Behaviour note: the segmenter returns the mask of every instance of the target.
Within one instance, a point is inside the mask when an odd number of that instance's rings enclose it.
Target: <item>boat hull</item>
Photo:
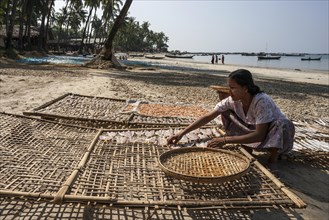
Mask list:
[[[194,57],[194,55],[173,55],[167,54],[164,56],[171,58],[177,58],[190,59]]]
[[[321,59],[321,57],[316,58],[312,58],[308,57],[310,58],[301,58],[301,61],[314,61],[312,60],[316,61],[320,61]]]
[[[281,57],[282,56],[258,56],[258,60],[279,60]]]
[[[162,56],[145,56],[145,58],[152,59],[163,59],[166,57]]]

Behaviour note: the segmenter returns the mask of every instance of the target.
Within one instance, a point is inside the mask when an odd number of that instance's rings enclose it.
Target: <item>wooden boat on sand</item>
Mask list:
[[[167,54],[164,56],[171,58],[186,58],[190,59],[194,57],[194,55],[188,55],[174,54]]]
[[[146,55],[145,58],[152,59],[164,59],[165,57],[164,56],[156,55]]]
[[[313,58],[309,57],[305,57],[301,58],[301,61],[310,61],[315,60],[320,61],[322,57],[321,56],[319,57]]]
[[[129,54],[129,56],[134,57],[144,57],[144,54]]]

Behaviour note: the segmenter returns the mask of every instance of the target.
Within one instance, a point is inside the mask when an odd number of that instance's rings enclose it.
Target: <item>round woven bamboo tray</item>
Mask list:
[[[159,156],[159,162],[161,169],[168,175],[175,178],[192,182],[205,183],[221,183],[239,178],[247,173],[250,167],[250,160],[246,157],[240,154],[226,150],[209,148],[193,147],[188,147],[184,148],[181,148],[168,151]]]
[[[222,86],[212,85],[209,87],[215,90],[223,93],[229,93],[229,89],[230,91],[229,87]]]

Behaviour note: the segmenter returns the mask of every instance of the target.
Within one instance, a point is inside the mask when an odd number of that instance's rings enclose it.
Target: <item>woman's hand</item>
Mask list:
[[[182,137],[180,134],[177,134],[172,136],[167,140],[167,144],[177,144],[180,140]]]
[[[218,138],[214,138],[208,142],[207,147],[212,148],[220,148],[226,144],[226,142],[224,138],[225,137],[216,137]]]

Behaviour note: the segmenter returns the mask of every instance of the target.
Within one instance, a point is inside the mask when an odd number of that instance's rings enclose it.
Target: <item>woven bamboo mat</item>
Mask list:
[[[210,111],[212,110],[207,107],[194,105],[190,104],[178,103],[175,104],[171,103],[166,103],[139,101],[134,101],[136,102],[130,101],[123,111],[124,112],[133,112],[139,114],[137,115],[156,117],[166,117],[189,118],[198,118],[206,114]]]
[[[328,152],[329,154],[329,144],[328,146],[329,138],[329,121],[317,119],[319,120],[316,120],[300,121],[294,122],[296,130],[295,140],[295,144],[294,149],[298,151],[312,150],[314,152]]]
[[[11,199],[26,200],[32,203],[44,201],[62,203],[74,203],[100,206],[106,204],[112,207],[152,208],[157,207],[161,209],[176,208],[196,208],[207,209],[216,207],[225,209],[238,208],[264,208],[280,206],[293,206],[302,207],[306,204],[293,194],[256,161],[253,162],[250,171],[240,179],[222,184],[197,184],[170,178],[161,171],[158,164],[158,156],[170,148],[164,145],[166,138],[177,132],[179,128],[160,129],[114,130],[101,130],[96,134],[96,130],[63,125],[25,117],[1,114],[1,166],[0,191],[1,198]],[[209,127],[196,130],[183,139],[181,146],[205,146],[205,142],[215,135],[220,135],[220,131],[213,127]],[[241,153],[238,149],[234,151]]]
[[[36,116],[50,120],[54,120],[61,123],[94,128],[108,128],[113,129],[136,128],[149,128],[181,126],[191,124],[202,113],[206,112],[205,108],[198,107],[190,105],[185,105],[161,104],[144,102],[129,100],[113,99],[100,97],[86,96],[69,93],[44,104],[41,106],[30,111],[24,112],[24,115]],[[214,121],[210,123],[215,125],[219,121]],[[139,106],[143,106],[143,111],[139,110]],[[166,111],[162,110],[164,108],[168,109]],[[171,117],[167,116],[170,112]],[[191,117],[194,111],[194,117]]]
[[[68,93],[42,105],[36,108],[31,111],[24,112],[24,115],[38,116],[47,119],[55,120],[63,123],[72,124],[80,126],[102,127],[106,126],[107,127],[116,128],[125,127],[124,123],[129,119],[130,115],[124,114],[119,114],[126,105],[127,105],[126,100],[82,95]]]
[[[45,114],[63,116],[70,116],[78,118],[85,118],[92,119],[96,118],[102,120],[106,120],[113,117],[116,113],[121,111],[126,105],[126,100],[100,97],[90,96],[68,93],[49,102],[33,110],[41,114]]]
[[[154,128],[161,127],[186,126],[192,123],[197,119],[195,118],[174,117],[157,117],[141,115],[134,113],[130,118],[128,124],[129,124],[131,128]],[[209,123],[209,125],[215,125],[219,123],[218,120],[214,120]]]
[[[50,197],[58,191],[71,174],[78,166],[96,133],[96,130],[90,129],[85,129],[73,126],[67,126],[22,116],[0,113],[0,192],[8,191],[10,196],[10,194],[21,193],[28,193],[36,195],[43,194]]]
[[[255,211],[261,211],[269,216],[276,212],[282,216],[282,208],[288,219],[288,218],[293,219],[295,214],[294,210],[279,207],[275,210],[271,209],[272,210],[240,210],[232,209],[234,210],[212,209],[205,210],[193,209],[159,209],[161,208],[149,209],[148,208],[142,209],[117,208],[105,206],[95,206],[79,204],[78,205],[68,204],[63,204],[59,205],[50,203],[43,203],[37,202],[31,203],[30,201],[14,200],[0,198],[0,215],[2,219],[15,219],[28,220],[36,218],[39,219],[59,219],[63,220],[82,219],[102,219],[121,220],[123,219],[128,220],[132,219],[137,220],[153,219],[162,220],[176,219],[187,220],[203,219],[224,220],[230,220],[234,219],[245,220],[249,220],[253,219]]]
[[[278,205],[293,206],[297,206],[301,207],[305,205],[299,198],[294,195],[257,162],[253,162],[250,170],[246,175],[239,179],[221,184],[200,184],[183,181],[166,176],[160,169],[158,163],[158,156],[170,149],[164,146],[124,140],[118,143],[117,138],[111,139],[99,138],[95,145],[88,164],[71,187],[71,194],[92,198],[94,203],[108,203],[112,206],[125,207],[125,206],[136,207],[152,206],[167,207],[208,207],[215,206],[226,209],[232,208],[265,207]],[[108,132],[107,136],[118,137],[121,133],[111,134],[112,132]],[[156,130],[153,136],[156,136]]]
[[[294,122],[296,130],[294,145],[294,151],[293,155],[291,159],[300,163],[304,163],[327,172],[329,171],[329,120],[318,119],[316,120],[307,120]]]

